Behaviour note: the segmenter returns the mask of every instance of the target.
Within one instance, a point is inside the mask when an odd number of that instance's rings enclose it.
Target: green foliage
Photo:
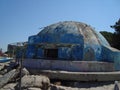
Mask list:
[[[115,29],[114,38],[114,47],[120,50],[120,19],[115,23],[116,24],[110,27],[114,29]]]
[[[116,25],[111,26],[109,26],[115,30],[115,32],[114,33],[103,31],[100,32],[107,40],[110,44],[111,46],[120,50],[120,19],[114,24]]]
[[[120,19],[114,24],[116,25],[110,26],[110,27],[114,29],[115,29],[115,33],[118,34],[120,34]]]
[[[114,47],[114,34],[110,32],[104,31],[99,32],[104,36],[111,46]]]

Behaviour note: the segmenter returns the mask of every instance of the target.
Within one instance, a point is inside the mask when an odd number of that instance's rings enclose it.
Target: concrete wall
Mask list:
[[[26,56],[24,57],[29,58],[34,58],[36,54],[36,50],[35,45],[28,45],[27,48],[26,52]]]
[[[98,70],[98,72],[102,71],[100,72],[105,71],[114,71],[114,67],[113,63],[104,62],[90,61],[69,61],[69,60],[67,61],[63,60],[65,61],[61,60],[52,60],[36,59],[25,59],[23,65],[24,66],[29,69],[34,69],[39,71],[40,70],[56,70],[60,71],[58,70],[66,71],[81,72],[86,72],[84,71],[90,72],[88,71],[93,72],[93,71],[97,72]]]
[[[44,43],[52,43],[53,45],[57,43],[69,44],[73,45],[71,44],[74,44],[74,46],[68,47],[58,47],[58,59],[67,59],[78,60],[82,60],[83,58],[83,46],[84,44],[83,37],[79,35],[67,34],[63,34],[61,38],[60,35],[52,34],[53,35],[49,34],[41,34],[40,36],[36,35],[37,36],[33,35],[35,36],[30,36],[28,40],[28,44],[26,56],[28,58],[34,58],[35,54],[36,56],[36,58],[44,58],[44,49],[46,48],[40,48],[39,46],[39,48],[35,46],[35,44]]]
[[[48,34],[50,35],[46,34],[43,34],[39,36],[38,35],[30,36],[28,40],[28,45],[27,52],[26,54],[27,58],[33,58],[35,56],[36,52],[37,52],[37,53],[36,57],[39,58],[44,58],[44,48],[39,48],[34,46],[35,44],[44,43],[50,43],[54,44],[58,43],[73,44],[77,44],[71,47],[58,47],[58,59],[62,59],[77,60],[83,60],[92,61],[90,60],[94,61],[96,60],[100,61],[101,59],[101,46],[98,44],[90,44],[84,43],[83,37],[80,35],[67,34],[63,34],[61,38],[61,35],[55,36],[57,35],[51,34],[53,35]],[[91,54],[92,56],[92,57],[90,56]]]
[[[118,50],[114,48],[110,47],[102,46],[102,52],[101,56],[104,62],[105,61],[110,62],[114,62],[115,71],[116,70],[120,70],[120,50]]]

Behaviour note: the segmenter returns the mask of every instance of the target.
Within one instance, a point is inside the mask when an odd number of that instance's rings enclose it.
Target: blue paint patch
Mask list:
[[[28,39],[28,44],[35,44],[39,43],[40,37],[36,35],[32,35],[34,36],[30,36]]]
[[[37,58],[44,58],[44,50],[40,48],[38,48],[37,51]]]
[[[102,57],[101,56],[101,45],[97,44],[99,45],[95,44],[85,44],[84,47],[84,51],[83,49],[84,53],[84,59],[86,56],[85,57],[86,53],[88,53],[89,50],[92,50],[91,53],[93,52],[94,54],[94,59],[93,57],[89,58],[89,61],[95,61],[93,60],[100,61],[101,61]],[[88,59],[87,58],[87,60],[88,60]]]
[[[102,46],[102,59],[106,61],[111,62],[119,61],[120,59],[120,51],[111,47]]]
[[[115,52],[114,55],[115,55],[114,60],[115,70],[120,71],[120,50],[119,52]]]
[[[120,70],[120,51],[114,48],[110,47],[102,46],[102,57],[104,61],[110,62],[114,62],[115,70]]]
[[[79,61],[83,59],[83,46],[81,45],[76,45],[78,46],[74,46],[72,49],[72,56],[73,60],[78,60]]]
[[[71,57],[71,49],[67,47],[60,47],[58,50],[58,58],[65,60],[69,59],[69,60],[73,59]]]
[[[60,42],[64,43],[68,43],[79,44],[83,45],[84,44],[83,37],[82,35],[78,35],[70,34],[63,34],[61,38]]]
[[[34,58],[36,55],[36,49],[34,45],[28,45],[26,52],[26,58]]]
[[[101,55],[102,57],[102,61],[110,62],[114,62],[114,53],[111,49],[110,51],[110,48],[103,46],[102,47],[102,51]]]

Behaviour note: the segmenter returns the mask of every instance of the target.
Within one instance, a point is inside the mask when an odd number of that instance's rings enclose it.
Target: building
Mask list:
[[[22,58],[22,56],[21,52],[26,50],[26,48],[27,42],[18,42],[14,43],[8,44],[7,50],[9,58],[10,57],[17,57],[15,58],[19,57],[17,58]]]
[[[42,30],[36,35],[31,36],[28,38],[28,42],[25,58],[26,56],[27,60],[25,60],[24,64],[27,68],[38,69],[47,70],[45,69],[56,70],[75,71],[111,71],[120,70],[120,51],[116,49],[111,47],[104,37],[98,32],[96,31],[90,26],[84,23],[72,21],[66,21],[62,22],[56,23],[46,27]]]

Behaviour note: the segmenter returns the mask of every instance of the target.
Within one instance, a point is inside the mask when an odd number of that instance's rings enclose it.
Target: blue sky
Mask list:
[[[51,24],[61,21],[77,21],[86,23],[90,25],[96,29],[98,31],[103,31],[114,32],[114,30],[110,28],[110,25],[114,25],[114,24],[120,17],[120,0],[0,0],[0,48],[2,48],[4,52],[5,51],[7,50],[7,46],[10,42],[11,43],[22,41],[26,41],[28,40],[28,36],[30,36],[38,33],[41,30],[38,28],[44,27]]]

